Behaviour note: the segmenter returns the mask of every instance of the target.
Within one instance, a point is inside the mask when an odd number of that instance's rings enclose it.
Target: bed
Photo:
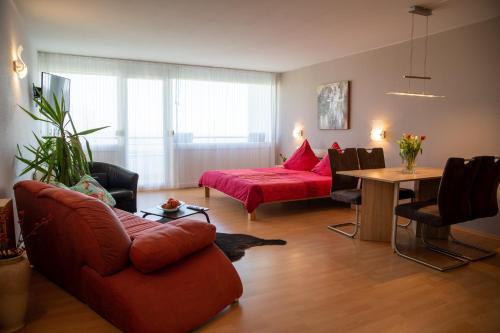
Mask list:
[[[212,170],[204,172],[200,178],[199,182],[199,186],[205,188],[205,196],[209,197],[211,188],[224,193],[237,200],[242,202],[248,213],[249,220],[256,220],[256,208],[263,203],[271,203],[329,197],[331,189],[331,176],[324,176],[308,171],[303,171],[291,170],[280,167],[272,168],[239,169],[233,170]]]

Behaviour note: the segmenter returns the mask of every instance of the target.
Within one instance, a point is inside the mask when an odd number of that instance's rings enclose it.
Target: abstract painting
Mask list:
[[[319,86],[317,90],[318,96],[318,115],[319,129],[349,129],[349,81],[345,80]]]

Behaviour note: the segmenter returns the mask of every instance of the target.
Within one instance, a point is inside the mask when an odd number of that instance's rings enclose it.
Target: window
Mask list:
[[[209,169],[226,169],[248,167],[268,167],[274,164],[274,131],[276,111],[276,76],[272,73],[135,61],[67,55],[39,52],[39,70],[60,75],[71,79],[71,113],[78,130],[106,126],[110,128],[87,136],[93,151],[94,160],[116,164],[135,171],[139,174],[139,188],[151,188],[195,186],[202,172]]]

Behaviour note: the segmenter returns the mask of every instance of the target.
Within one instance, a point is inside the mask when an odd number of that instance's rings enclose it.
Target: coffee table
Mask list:
[[[196,210],[188,208],[189,204],[185,204],[180,207],[178,211],[174,212],[166,212],[159,208],[155,207],[151,207],[140,212],[143,213],[143,218],[144,218],[150,215],[156,216],[164,218],[171,220],[175,220],[197,214],[203,214],[209,224],[211,223],[208,215],[206,212],[210,209],[205,207],[201,207],[200,206],[201,210]],[[160,222],[162,221],[157,221]],[[169,221],[164,221],[167,222]]]

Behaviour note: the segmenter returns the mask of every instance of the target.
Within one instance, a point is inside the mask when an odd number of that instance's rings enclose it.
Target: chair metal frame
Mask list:
[[[360,223],[359,205],[355,205],[355,209],[356,215],[355,222],[347,222],[336,224],[328,225],[328,229],[341,234],[348,237],[353,238],[356,236],[361,226]],[[343,227],[350,226],[354,226],[354,230],[350,233],[339,228]],[[359,178],[357,184],[357,189],[361,188],[360,187],[360,183]],[[358,167],[359,169],[359,160],[357,160]],[[333,180],[333,172],[332,174],[332,182]],[[356,159],[357,157],[357,150],[356,152]],[[350,149],[354,149],[356,148],[352,148]],[[332,163],[332,161],[329,162]]]
[[[448,237],[448,241],[476,250],[484,253],[483,255],[477,256],[471,256],[433,244],[426,239],[426,235],[425,228],[428,226],[424,223],[421,224],[421,240],[425,247],[431,251],[439,253],[456,260],[457,263],[445,266],[442,266],[422,260],[416,257],[405,254],[398,248],[397,241],[397,230],[399,226],[397,222],[399,216],[395,214],[393,229],[392,240],[394,251],[397,255],[437,270],[441,271],[445,271],[466,265],[470,262],[479,260],[496,255],[496,250],[487,249],[457,239],[450,230]],[[464,159],[465,162],[469,162],[474,159]],[[401,225],[406,227],[411,223],[411,221],[406,225]],[[498,156],[494,158],[498,161]]]
[[[355,238],[357,234],[360,227],[359,214],[359,205],[355,205],[355,207],[356,217],[355,222],[348,222],[337,224],[333,224],[328,226],[328,229],[339,233],[351,238]],[[349,225],[354,225],[354,229],[352,233],[349,233],[345,231],[340,229],[340,227],[351,226]]]
[[[422,224],[421,233],[421,240],[425,247],[430,250],[435,252],[440,253],[457,261],[457,263],[445,266],[440,266],[436,264],[418,258],[404,253],[398,248],[397,239],[397,223],[398,217],[397,214],[394,220],[393,231],[392,237],[393,237],[392,243],[394,244],[393,248],[395,253],[400,256],[407,259],[437,270],[442,272],[460,267],[467,265],[471,261],[462,257],[445,250],[445,249],[436,246],[428,242],[425,237],[424,224]]]

